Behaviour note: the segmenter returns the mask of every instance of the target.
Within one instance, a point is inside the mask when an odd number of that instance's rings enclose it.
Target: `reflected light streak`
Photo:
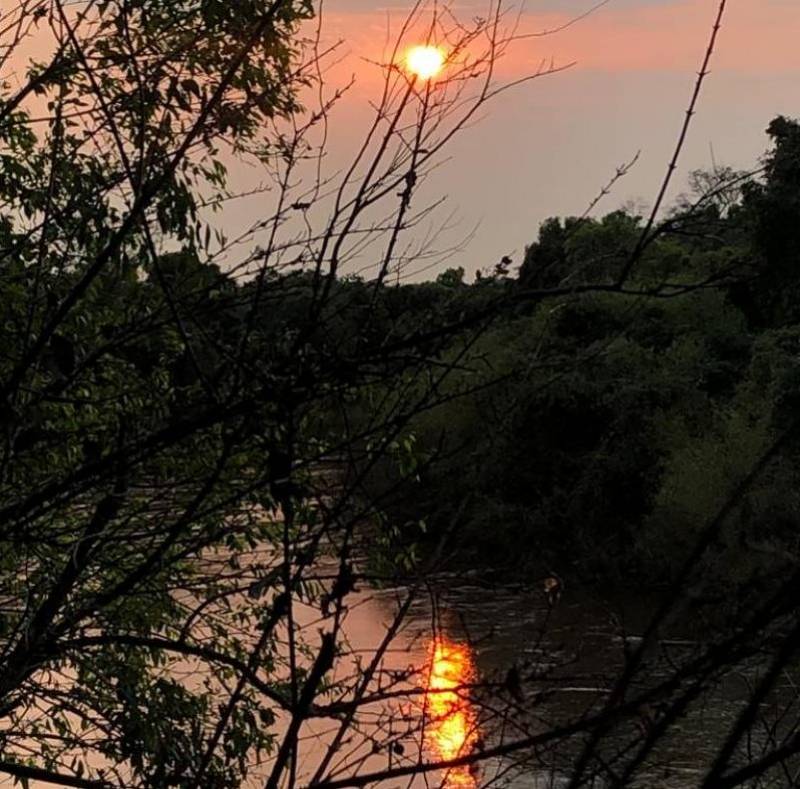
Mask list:
[[[426,702],[430,718],[425,734],[425,744],[438,760],[449,760],[470,752],[478,737],[477,716],[465,692],[454,690],[474,680],[475,672],[471,651],[468,646],[440,638],[433,642],[430,649],[430,664]],[[474,789],[477,785],[475,772],[468,765],[449,769],[444,785],[449,789]]]

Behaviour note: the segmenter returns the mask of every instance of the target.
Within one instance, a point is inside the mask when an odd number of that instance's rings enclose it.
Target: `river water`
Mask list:
[[[354,733],[332,759],[334,777],[402,769],[419,762],[447,760],[564,725],[599,709],[624,664],[627,647],[635,646],[656,604],[639,595],[604,601],[590,592],[567,589],[559,602],[551,606],[538,584],[526,589],[491,586],[443,578],[415,600],[381,666],[387,689],[411,688],[413,694],[370,705]],[[760,670],[756,661],[718,680],[672,728],[630,785],[680,789],[697,786],[730,725],[735,721]],[[583,741],[573,737],[526,755],[526,760],[499,758],[415,777],[397,776],[379,785],[396,787],[441,786],[450,789],[471,789],[496,783],[538,789],[564,787]],[[360,671],[383,638],[406,590],[364,590],[350,598],[344,630]],[[701,650],[703,643],[680,632],[659,640],[648,660],[648,679],[656,679]],[[640,742],[657,716],[657,710],[644,708],[624,719],[599,751],[608,764],[632,742]],[[335,728],[318,722],[308,728],[300,760],[300,780],[312,776]],[[763,707],[764,719],[782,724],[798,719],[792,707],[796,699],[795,678],[787,674],[776,697]],[[484,682],[495,683],[488,692],[464,688]],[[789,778],[784,775],[765,785],[787,786]],[[756,736],[747,745],[757,755],[760,744]],[[608,785],[599,776],[594,786]],[[339,679],[349,671],[340,666]]]
[[[326,761],[324,777],[335,780],[357,775],[389,773],[389,778],[369,784],[388,789],[467,789],[504,784],[516,789],[564,789],[583,741],[577,736],[552,741],[532,752],[483,759],[478,763],[415,774],[418,764],[453,760],[568,725],[599,710],[657,603],[639,594],[604,600],[590,591],[567,588],[557,604],[547,600],[539,581],[526,588],[482,584],[473,579],[440,576],[417,593],[377,668],[368,693],[375,699],[360,709],[344,739]],[[738,715],[762,668],[756,659],[715,682],[683,718],[679,718],[629,786],[686,789],[697,786],[726,733]],[[362,677],[409,593],[405,587],[390,589],[363,588],[347,597],[342,632],[342,654],[329,678],[352,688]],[[309,719],[301,730],[295,786],[307,786],[328,754],[342,720],[342,711]],[[696,633],[669,632],[647,658],[648,681],[656,680],[704,648]],[[774,725],[778,737],[797,726],[800,671],[783,676],[779,691],[762,708],[765,728]],[[657,710],[641,709],[622,720],[598,752],[613,772],[618,754],[647,734]],[[322,616],[318,606],[298,603],[295,612],[309,645],[307,661],[313,660],[320,633],[331,627],[331,618]],[[265,754],[264,762],[254,766],[247,787],[263,786],[274,756]],[[798,785],[799,772],[777,774],[774,782],[756,785],[781,787]],[[350,697],[334,689],[318,703],[340,704]],[[767,741],[755,736],[746,743],[756,758]],[[608,787],[607,774],[588,786]],[[287,720],[279,718],[276,727],[279,741]],[[31,788],[48,786],[33,780]]]

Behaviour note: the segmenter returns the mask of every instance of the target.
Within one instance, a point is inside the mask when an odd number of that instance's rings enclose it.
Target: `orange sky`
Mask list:
[[[471,272],[509,255],[519,264],[526,245],[535,239],[539,223],[550,215],[581,214],[619,166],[641,151],[637,166],[598,208],[608,212],[631,200],[644,205],[653,199],[672,151],[718,5],[718,0],[611,0],[605,7],[559,34],[517,42],[499,68],[501,78],[512,79],[530,72],[544,59],[577,64],[569,71],[532,82],[498,98],[483,114],[479,122],[456,139],[448,152],[451,158],[424,187],[425,199],[447,198],[440,216],[454,212],[460,222],[445,241],[454,242],[476,230],[468,247],[450,262]],[[689,169],[710,166],[712,159],[737,168],[751,168],[767,146],[764,130],[776,113],[800,117],[800,0],[730,0],[717,49],[671,195],[682,191]],[[396,32],[410,4],[410,0],[325,0],[325,41],[343,40],[342,61],[325,76],[330,86],[344,84],[353,73],[357,84],[333,111],[327,170],[342,169],[370,119],[370,102],[380,89],[380,71],[364,59],[379,59],[391,30]],[[527,32],[554,28],[590,7],[593,0],[528,0],[520,30]],[[229,237],[263,216],[264,202],[239,203],[220,218]],[[491,0],[456,0],[452,5],[467,20],[484,12]],[[239,173],[243,190],[260,176],[244,169]]]
[[[426,185],[430,199],[447,194],[447,211],[457,210],[463,235],[480,224],[471,245],[453,261],[469,270],[492,264],[507,253],[519,263],[526,244],[535,239],[538,225],[546,216],[582,212],[619,165],[641,150],[640,162],[599,208],[611,211],[629,200],[645,204],[652,200],[669,159],[718,6],[718,0],[612,0],[607,6],[562,33],[517,43],[500,68],[505,78],[526,74],[545,57],[558,63],[577,62],[570,71],[531,83],[499,98],[479,123],[455,142],[450,152],[454,160],[439,171],[437,182]],[[673,196],[683,189],[691,168],[711,166],[712,153],[717,163],[750,168],[767,145],[764,130],[774,114],[800,116],[800,0],[730,0],[713,65],[672,192]],[[325,22],[328,40],[342,37],[348,55],[334,72],[337,79],[354,72],[359,84],[336,112],[331,161],[335,163],[337,141],[343,152],[368,119],[368,100],[378,86],[378,73],[362,58],[379,58],[387,36],[387,27],[397,29],[409,1],[327,0]],[[531,31],[555,27],[592,5],[589,0],[529,0],[521,29]],[[456,3],[467,20],[487,5],[479,0]]]
[[[579,61],[581,68],[623,71],[649,69],[677,69],[695,64],[704,45],[718,2],[714,0],[612,0],[609,4],[567,30],[517,47],[512,57],[513,65],[521,70],[543,55],[563,61]],[[717,52],[717,68],[765,74],[800,70],[797,38],[800,31],[800,4],[794,0],[729,0],[722,37]],[[343,38],[352,54],[374,57],[386,39],[387,21],[396,29],[411,3],[399,1],[391,5],[343,0],[328,3],[325,10],[326,26],[329,36]],[[565,0],[543,3],[529,0],[521,28],[526,33],[556,28],[590,6],[590,1]],[[454,4],[466,8],[462,15],[468,19],[487,5],[479,2]]]

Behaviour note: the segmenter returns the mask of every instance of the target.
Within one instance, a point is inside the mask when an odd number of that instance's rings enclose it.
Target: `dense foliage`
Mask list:
[[[800,327],[795,313],[800,207],[800,125],[780,117],[768,127],[773,144],[759,178],[726,171],[693,174],[694,193],[682,198],[642,257],[622,293],[611,287],[643,231],[641,218],[620,210],[601,218],[549,219],[527,251],[517,276],[482,276],[469,286],[454,269],[432,284],[408,286],[404,297],[409,319],[424,323],[433,312],[479,313],[489,294],[509,305],[462,358],[449,391],[467,393],[417,419],[414,431],[422,454],[439,458],[393,500],[396,518],[428,518],[433,533],[468,499],[468,522],[455,544],[459,563],[505,568],[526,577],[556,568],[565,576],[647,586],[668,581],[700,531],[774,439],[796,420]],[[791,479],[798,473],[794,447],[789,445],[731,514],[724,542],[707,553],[706,570],[725,580],[747,580],[791,566],[800,554],[797,499]],[[451,359],[462,351],[463,338],[450,346]],[[698,283],[682,292],[679,283]]]
[[[453,48],[446,78],[424,84],[392,62],[384,65],[385,90],[351,169],[330,177],[323,172],[330,110],[342,93],[328,88],[310,0],[102,0],[88,3],[25,0],[0,13],[1,74],[26,63],[25,47],[35,41],[42,56],[20,79],[0,79],[0,774],[25,787],[33,781],[91,789],[233,789],[245,785],[296,787],[304,756],[324,737],[309,785],[338,788],[433,772],[443,766],[423,762],[427,711],[408,719],[407,739],[419,735],[419,753],[405,753],[388,706],[383,727],[374,725],[375,702],[428,702],[415,683],[427,667],[396,671],[383,664],[414,600],[442,566],[508,570],[529,582],[541,572],[651,586],[680,576],[677,567],[727,500],[731,510],[702,557],[703,602],[714,602],[708,584],[743,603],[776,583],[799,556],[796,493],[799,359],[800,124],[780,117],[768,127],[774,144],[757,178],[726,171],[694,174],[691,194],[654,227],[627,212],[545,222],[515,276],[508,257],[467,285],[463,267],[444,271],[432,282],[401,285],[411,263],[433,253],[409,237],[430,214],[417,206],[415,187],[436,169],[440,152],[493,95],[496,63],[511,42],[499,4],[465,25],[433,3],[429,36]],[[733,650],[713,644],[685,673],[697,687],[761,648],[796,616],[796,579],[731,635]],[[351,644],[344,625],[357,583],[393,581],[404,572],[385,639],[366,654]],[[208,218],[222,203],[240,198],[227,179],[229,163],[263,172],[273,202],[240,239],[227,240]],[[542,727],[503,733],[525,682],[513,664],[505,681],[469,682],[487,717],[504,722],[495,756],[531,754]],[[641,703],[622,699],[637,670],[627,651],[618,694],[597,717],[575,716],[566,736],[601,735]],[[644,701],[664,701],[683,688],[680,668],[670,689],[644,688]],[[476,739],[461,768],[489,759],[491,748]],[[795,633],[776,654],[780,670],[800,642]],[[367,256],[372,259],[372,279],[347,274]],[[388,768],[365,778],[376,755]]]

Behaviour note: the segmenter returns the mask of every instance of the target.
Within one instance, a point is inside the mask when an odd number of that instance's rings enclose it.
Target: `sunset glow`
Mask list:
[[[420,78],[426,80],[434,77],[440,73],[444,66],[445,62],[445,56],[443,51],[439,47],[426,45],[420,45],[412,48],[408,53],[406,57],[406,64],[409,71]]]
[[[428,682],[427,706],[431,720],[426,731],[427,744],[439,760],[450,760],[469,752],[478,737],[475,713],[464,691],[456,690],[474,679],[474,667],[469,647],[443,639],[439,639],[431,645],[431,664]],[[454,789],[463,787],[471,789],[477,785],[475,777],[467,765],[450,769],[444,786]]]

